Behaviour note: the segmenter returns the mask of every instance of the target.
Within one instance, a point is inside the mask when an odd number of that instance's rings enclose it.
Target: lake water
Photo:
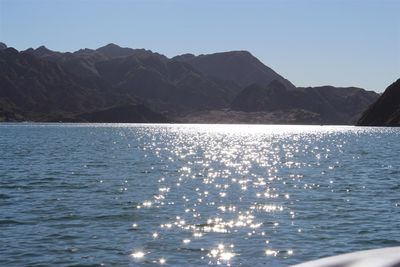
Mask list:
[[[138,266],[198,266],[210,264],[254,266],[286,266],[326,256],[366,249],[400,245],[400,130],[393,128],[377,128],[305,126],[204,125],[87,124],[0,124],[0,261],[2,266]]]

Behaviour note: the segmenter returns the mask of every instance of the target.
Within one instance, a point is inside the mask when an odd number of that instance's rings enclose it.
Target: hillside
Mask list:
[[[356,120],[369,104],[373,102],[379,96],[374,92],[369,92],[359,88],[350,87],[348,88],[338,88],[330,86],[301,88],[297,88],[293,90],[287,89],[283,84],[278,81],[274,81],[267,85],[262,86],[255,84],[247,87],[241,92],[236,97],[233,101],[231,107],[233,110],[249,112],[269,112],[284,111],[287,116],[292,113],[296,114],[300,111],[306,111],[318,115],[318,119],[312,122],[316,124],[353,124]],[[310,123],[310,118],[304,118],[303,123]]]
[[[144,49],[125,48],[112,44],[95,49],[83,49],[73,52],[59,52],[50,50],[44,46],[18,51],[1,43],[0,48],[0,121],[82,121],[88,114],[97,121],[133,122],[172,121],[180,122],[265,123],[349,124],[366,108],[377,99],[378,94],[357,88],[337,88],[329,86],[310,88],[297,88],[289,81],[265,65],[247,51],[235,51],[197,56],[186,54],[172,58]]]
[[[357,123],[357,125],[364,126],[400,126],[400,79],[389,86],[378,100],[369,108],[364,112],[362,116]]]
[[[238,84],[240,89],[241,88],[248,86],[254,83],[261,84],[268,84],[274,80],[278,80],[279,81],[289,88],[294,88],[295,86],[273,70],[265,65],[250,53],[247,51],[229,51],[231,52],[226,52],[195,56],[191,54],[187,54],[176,57],[172,59],[188,63],[204,74],[215,79],[226,81],[232,81]]]

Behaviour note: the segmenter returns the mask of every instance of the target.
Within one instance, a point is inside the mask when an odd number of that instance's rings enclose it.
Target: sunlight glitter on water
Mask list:
[[[343,143],[338,140],[333,142],[330,147],[320,147],[312,144],[327,135],[350,130],[350,127],[288,126],[265,127],[253,125],[243,126],[217,125],[208,126],[191,125],[173,129],[174,139],[162,138],[163,142],[170,142],[170,149],[156,154],[160,157],[168,158],[172,164],[179,158],[178,177],[159,178],[159,194],[154,197],[154,204],[160,207],[173,195],[173,200],[167,206],[181,207],[184,212],[174,220],[167,220],[159,226],[164,231],[174,231],[190,232],[195,239],[183,239],[182,243],[191,247],[201,246],[214,235],[218,239],[223,240],[223,234],[229,239],[233,236],[256,240],[270,236],[280,231],[280,222],[283,218],[295,226],[296,211],[292,209],[293,197],[298,189],[311,190],[321,185],[303,183],[304,170],[313,166],[308,158],[299,158],[299,155],[310,155],[317,167],[332,151],[339,150]],[[210,247],[207,255],[220,260],[235,258],[233,252],[224,252],[219,248]],[[265,256],[278,256],[280,251],[289,251],[285,257],[293,255],[293,250],[280,246],[280,250],[271,248],[269,241],[264,239],[269,248],[264,248]],[[147,146],[149,150],[156,150],[157,144],[153,142]],[[301,234],[301,229],[293,226],[293,233]],[[283,169],[286,173],[281,175]]]
[[[207,255],[208,257],[213,259],[216,260],[216,264],[220,265],[218,264],[224,263],[228,265],[230,265],[230,262],[232,259],[236,254],[232,252],[232,250],[234,247],[234,245],[232,243],[231,245],[227,247],[223,244],[219,244],[218,246],[210,250],[210,251]],[[208,263],[213,263],[213,261],[212,261]]]
[[[134,252],[131,254],[133,258],[138,259],[140,259],[144,257],[145,255],[145,253],[141,251],[138,251]]]
[[[140,264],[182,266],[189,261],[194,267],[208,264],[285,266],[332,253],[332,248],[352,250],[385,244],[396,244],[398,237],[398,178],[398,153],[391,154],[388,144],[397,145],[398,133],[391,129],[370,129],[350,127],[219,125],[100,125],[29,126],[36,132],[23,135],[23,131],[10,131],[8,141],[0,144],[6,160],[11,159],[0,172],[9,166],[27,167],[23,173],[11,170],[1,173],[4,180],[0,188],[2,205],[15,219],[16,226],[8,227],[10,220],[2,222],[9,236],[6,241],[16,246],[21,238],[19,224],[32,233],[37,228],[44,233],[50,230],[48,241],[39,239],[34,242],[47,242],[59,247],[55,256],[68,248],[71,265],[84,262],[88,264],[99,263],[136,266]],[[47,162],[43,155],[50,155],[55,161],[40,167],[41,162]],[[13,202],[14,196],[25,201],[23,206]],[[48,132],[50,141],[43,142],[40,137]],[[4,245],[5,256],[12,257],[12,252]],[[10,142],[18,133],[22,136],[18,142]],[[19,183],[14,189],[7,189],[14,183]],[[78,245],[86,243],[91,244],[86,248]],[[3,130],[1,138],[8,132]],[[62,152],[59,147],[65,143]],[[96,257],[86,258],[94,253]]]
[[[325,133],[318,128],[303,127],[299,126],[295,127],[281,126],[266,129],[255,126],[242,127],[218,126],[213,129],[206,129],[195,126],[188,129],[192,131],[198,131],[197,135],[189,134],[185,131],[174,133],[173,145],[167,150],[162,151],[156,156],[167,158],[174,163],[178,157],[180,161],[177,177],[161,177],[157,180],[159,185],[158,193],[153,197],[153,201],[147,200],[142,202],[141,208],[154,208],[163,209],[164,204],[185,211],[171,220],[167,220],[160,224],[158,231],[179,231],[191,233],[195,239],[182,239],[182,245],[195,247],[210,239],[212,234],[217,238],[245,235],[246,239],[259,238],[271,235],[271,231],[275,232],[280,228],[279,218],[288,217],[294,224],[295,212],[286,204],[291,203],[290,185],[295,188],[300,185],[306,190],[310,185],[302,183],[303,173],[299,172],[306,166],[305,162],[296,160],[296,154],[307,152],[312,137],[317,139]],[[221,245],[216,248],[210,247],[208,256],[217,259],[217,263],[231,260],[236,254],[230,251],[225,251]],[[319,148],[315,146],[310,150],[317,162],[321,160],[323,154]],[[278,256],[279,250],[269,248],[265,248],[265,256]],[[287,177],[278,174],[282,168],[294,169]],[[157,143],[153,142],[147,145],[149,151],[157,149]],[[331,127],[329,131],[342,131],[342,127]],[[293,232],[298,232],[298,228],[293,228]],[[199,158],[199,149],[203,155]],[[214,133],[211,139],[209,132]],[[309,134],[305,137],[301,137],[305,133]],[[222,167],[215,168],[216,164]],[[267,214],[271,214],[269,220]],[[270,246],[269,241],[265,242]]]

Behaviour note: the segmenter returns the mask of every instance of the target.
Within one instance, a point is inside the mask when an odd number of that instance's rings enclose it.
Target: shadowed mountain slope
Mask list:
[[[23,120],[46,121],[91,121],[146,122],[168,120],[183,122],[237,122],[268,123],[347,124],[377,98],[377,94],[356,88],[336,88],[332,87],[298,88],[246,51],[236,51],[197,56],[186,54],[171,59],[149,50],[124,48],[111,44],[95,49],[83,49],[73,52],[61,52],[53,51],[43,46],[21,52],[0,44],[5,49],[0,49],[0,121],[19,121]],[[155,112],[159,117],[151,113]]]
[[[174,59],[188,63],[206,75],[221,80],[226,80],[233,81],[242,87],[242,88],[250,85],[254,83],[261,84],[268,84],[274,80],[277,80],[284,84],[287,88],[294,88],[295,86],[287,80],[265,65],[250,53],[246,51],[230,51],[232,52],[215,53],[215,54],[195,56],[190,54],[187,54],[175,57]]]
[[[85,88],[80,88],[70,76],[55,62],[41,60],[34,56],[27,53],[21,53],[12,48],[8,48],[0,52],[1,72],[0,81],[1,89],[0,96],[8,98],[8,100],[14,103],[18,106],[24,106],[33,112],[46,111],[56,103],[61,101],[65,101],[66,108],[76,110],[80,104],[79,100],[74,93],[84,91],[85,93]],[[70,103],[68,100],[70,97],[74,100]]]
[[[389,86],[377,101],[366,110],[361,117],[357,123],[357,125],[364,126],[400,126],[400,79]]]
[[[318,115],[322,120],[315,123],[332,124],[349,124],[354,123],[357,118],[371,102],[377,100],[378,94],[374,92],[369,92],[359,88],[350,87],[348,88],[338,88],[330,86],[315,87],[288,89],[279,81],[272,81],[269,85],[263,86],[255,84],[248,86],[236,96],[231,105],[232,110],[251,112],[266,112],[285,111],[289,113],[291,109],[294,112],[301,110],[310,112]]]
[[[109,84],[105,81],[99,79],[95,80],[85,79],[74,75],[67,71],[57,62],[47,60],[43,60],[31,54],[24,52],[19,52],[11,47],[0,51],[0,104],[1,102],[0,116],[5,120],[46,120],[59,114],[68,115],[105,107],[119,102],[122,98],[110,90]]]

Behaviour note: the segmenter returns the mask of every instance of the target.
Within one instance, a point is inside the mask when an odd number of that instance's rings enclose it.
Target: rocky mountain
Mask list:
[[[95,50],[85,49],[72,53],[47,52],[43,54],[43,46],[33,50],[29,49],[25,52],[46,60],[55,61],[66,71],[84,80],[99,83],[107,83],[108,87],[112,87],[114,92],[138,99],[154,110],[174,116],[182,112],[190,112],[196,110],[227,105],[234,96],[226,82],[218,82],[206,77],[187,63],[171,60],[164,56],[149,50],[124,48],[119,47],[114,44],[110,44]]]
[[[59,114],[74,114],[89,110],[108,106],[118,101],[117,96],[110,91],[106,83],[93,83],[89,80],[85,80],[66,71],[59,63],[41,59],[31,54],[24,52],[19,52],[11,47],[0,51],[0,116],[5,120],[44,120],[48,119]]]
[[[352,87],[344,88],[340,88],[329,86],[289,89],[280,82],[276,80],[265,86],[255,84],[248,86],[236,96],[231,105],[232,110],[251,112],[271,112],[282,111],[294,114],[308,112],[314,116],[312,120],[316,124],[352,124],[371,103],[377,99],[378,94],[374,92],[369,92],[363,89]],[[310,123],[310,118],[303,116],[304,123]]]
[[[176,115],[183,112],[190,112],[194,110],[214,108],[227,105],[233,97],[223,83],[219,83],[207,78],[198,71],[188,64],[168,59],[155,53],[146,53],[126,57],[122,57],[97,63],[96,67],[101,77],[113,85],[115,89],[127,95],[131,95],[137,97],[153,109],[160,112],[172,115]]]
[[[232,52],[215,53],[215,54],[195,56],[191,54],[186,54],[172,58],[176,60],[188,63],[204,74],[219,80],[228,81],[232,81],[238,84],[240,89],[255,83],[263,85],[264,84],[268,84],[274,80],[277,80],[284,84],[287,88],[295,88],[294,85],[270,68],[266,66],[249,52],[245,51],[230,51]]]
[[[400,79],[389,86],[376,102],[372,105],[366,110],[358,121],[356,125],[365,126],[400,126]]]
[[[83,49],[73,52],[57,52],[42,46],[35,49],[31,48],[20,52],[12,48],[0,49],[0,121],[28,120],[41,121],[98,121],[155,122],[166,121],[189,122],[219,122],[288,123],[328,123],[347,124],[355,116],[375,100],[378,94],[355,88],[336,88],[332,87],[310,88],[297,88],[287,80],[262,63],[247,51],[237,51],[197,56],[186,54],[172,58],[144,49],[122,48],[112,43],[97,49]]]

